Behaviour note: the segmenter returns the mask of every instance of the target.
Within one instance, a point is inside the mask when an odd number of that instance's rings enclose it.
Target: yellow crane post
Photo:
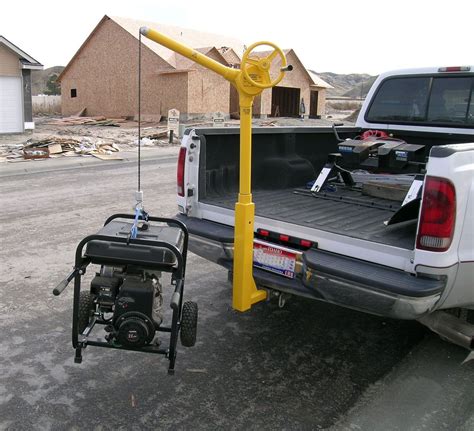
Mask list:
[[[266,299],[266,291],[257,289],[253,276],[253,250],[255,205],[252,201],[251,184],[252,126],[252,107],[254,98],[265,89],[277,85],[283,78],[286,71],[291,71],[292,67],[287,65],[286,57],[281,49],[273,43],[265,41],[252,44],[243,55],[240,70],[225,66],[201,53],[154,30],[141,26],[140,33],[144,36],[180,54],[217,73],[230,82],[237,90],[239,95],[240,115],[240,156],[239,189],[238,200],[235,206],[234,254],[233,269],[233,308],[239,311],[246,311],[255,303]],[[257,46],[271,46],[273,50],[268,56],[259,58],[250,57],[252,52]],[[270,75],[270,69],[273,61],[278,55],[282,61],[278,76],[273,80]]]

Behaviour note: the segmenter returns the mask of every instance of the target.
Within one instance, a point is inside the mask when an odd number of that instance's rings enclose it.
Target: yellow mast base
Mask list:
[[[264,290],[258,290],[253,277],[253,253],[254,221],[255,205],[251,201],[251,195],[247,195],[243,196],[239,195],[239,201],[235,206],[235,226],[234,249],[233,278],[233,308],[241,312],[249,310],[253,304],[266,299],[268,293]],[[241,202],[248,200],[248,203]]]

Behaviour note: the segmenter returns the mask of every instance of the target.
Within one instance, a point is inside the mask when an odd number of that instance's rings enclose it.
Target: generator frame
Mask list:
[[[185,224],[176,219],[150,216],[146,221],[164,223],[170,226],[177,226],[183,233],[183,240],[182,251],[176,246],[167,242],[153,240],[125,238],[96,234],[90,235],[81,240],[76,248],[74,269],[53,291],[54,295],[59,295],[73,278],[74,280],[72,328],[72,344],[75,351],[75,363],[82,363],[82,349],[91,346],[143,352],[164,355],[169,361],[168,373],[173,375],[176,358],[178,337],[181,327],[181,320],[186,262],[189,235]],[[159,325],[156,331],[170,333],[169,347],[164,348],[154,345],[148,345],[136,348],[123,346],[112,341],[104,341],[98,338],[93,339],[89,337],[96,324],[107,325],[107,322],[95,315],[91,319],[87,327],[79,334],[78,326],[80,302],[81,280],[89,264],[111,265],[122,266],[130,265],[141,266],[136,260],[129,260],[125,257],[102,258],[96,259],[83,253],[84,247],[92,241],[104,241],[119,244],[145,246],[166,249],[172,253],[176,260],[175,264],[164,263],[148,264],[143,265],[153,270],[171,273],[171,284],[175,286],[170,305],[172,312],[171,326]],[[134,219],[134,215],[126,214],[115,214],[107,219],[104,226],[116,219]]]

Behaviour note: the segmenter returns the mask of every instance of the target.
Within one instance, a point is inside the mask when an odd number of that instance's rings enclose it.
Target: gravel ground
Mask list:
[[[135,184],[136,165],[129,163],[117,163],[70,170],[3,177],[1,183],[1,258],[0,289],[0,429],[19,430],[108,429],[321,429],[329,427],[344,416],[368,387],[384,376],[422,340],[426,331],[416,323],[383,319],[297,297],[280,310],[273,302],[257,304],[250,312],[241,314],[231,310],[231,290],[225,270],[194,255],[189,256],[186,297],[199,302],[200,312],[197,346],[190,349],[179,347],[176,376],[167,376],[165,359],[152,355],[87,347],[82,365],[74,364],[70,336],[72,288],[59,297],[52,297],[51,289],[71,268],[75,246],[82,237],[97,230],[110,213],[130,212]],[[147,160],[142,167],[146,209],[153,215],[173,215],[175,211],[175,160]]]
[[[113,213],[131,211],[136,181],[136,152],[127,155],[123,162],[104,162],[91,158],[62,158],[36,162],[0,164],[0,299],[0,430],[94,430],[191,429],[380,430],[472,430],[474,397],[474,357],[458,347],[443,342],[416,323],[384,319],[301,298],[293,298],[282,310],[273,302],[256,304],[250,312],[238,313],[231,309],[231,289],[225,270],[194,255],[189,255],[186,285],[186,299],[198,301],[200,309],[197,345],[190,349],[179,346],[175,376],[168,376],[166,359],[157,356],[89,347],[85,350],[83,364],[74,364],[70,336],[72,288],[59,297],[52,297],[51,289],[71,269],[75,247],[81,238],[98,230],[105,219]],[[153,215],[171,216],[175,214],[175,166],[178,146],[148,147],[141,167],[146,209]],[[135,127],[107,128],[76,126],[52,130],[42,120],[37,122],[34,138],[57,133],[62,136],[112,137],[124,145],[137,136]],[[278,125],[330,125],[324,121],[312,120],[278,119]],[[0,143],[25,141],[25,135],[0,137]]]

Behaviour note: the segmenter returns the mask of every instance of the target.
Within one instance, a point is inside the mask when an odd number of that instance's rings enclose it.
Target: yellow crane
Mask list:
[[[235,206],[234,254],[233,269],[233,308],[239,311],[246,311],[255,303],[266,299],[266,291],[257,289],[253,276],[253,251],[255,206],[252,201],[251,184],[252,126],[252,106],[255,97],[261,94],[264,89],[276,86],[283,78],[286,71],[292,71],[292,66],[287,64],[285,55],[281,49],[273,43],[266,41],[258,42],[251,45],[243,55],[240,70],[225,66],[201,53],[154,30],[143,26],[139,31],[142,35],[195,62],[219,74],[231,83],[237,90],[239,95],[240,117],[240,156],[239,189],[238,200]],[[269,46],[274,49],[269,55],[262,57],[252,57],[253,50],[260,46]],[[278,56],[282,60],[278,75],[272,79],[270,72],[272,63]]]

